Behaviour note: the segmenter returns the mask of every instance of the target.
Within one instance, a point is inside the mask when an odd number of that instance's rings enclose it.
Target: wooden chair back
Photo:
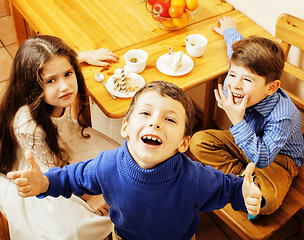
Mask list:
[[[304,52],[304,20],[298,18],[288,14],[283,14],[277,19],[276,28],[276,32],[275,37],[281,40],[281,45],[284,49],[286,60],[285,67],[284,71],[289,74],[290,74],[299,80],[299,81],[304,82],[304,70],[288,62],[287,59],[291,46],[296,47]],[[300,111],[304,112],[304,107],[303,100],[297,96],[291,93],[285,89],[292,99],[296,105],[300,110]]]
[[[229,204],[222,209],[212,212],[223,221],[232,230],[243,239],[267,239],[271,236],[293,217],[294,215],[304,207],[304,170],[303,166],[299,174],[294,180],[280,208],[274,213],[268,216],[261,215],[254,222],[250,222],[247,218],[247,213],[240,211],[234,211]],[[291,46],[294,46],[304,51],[304,20],[295,17],[288,14],[283,14],[277,19],[276,30],[276,38],[280,40],[286,55],[286,60]],[[286,61],[285,65],[284,72],[290,74],[304,83],[304,70]],[[296,105],[303,114],[304,111],[304,102],[301,98],[290,92],[288,93]],[[278,239],[277,237],[272,239]]]

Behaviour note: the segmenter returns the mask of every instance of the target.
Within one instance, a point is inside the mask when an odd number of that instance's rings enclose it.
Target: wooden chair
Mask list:
[[[253,223],[247,219],[247,213],[239,211],[239,212],[233,210],[230,204],[219,210],[212,212],[217,216],[233,230],[238,235],[243,239],[267,239],[279,229],[299,211],[304,207],[304,171],[303,166],[299,174],[294,180],[289,191],[286,196],[280,208],[274,213],[268,216],[260,215],[258,219]],[[294,46],[304,51],[304,20],[295,17],[288,14],[283,14],[277,18],[275,37],[280,40],[283,48],[287,57],[291,46]],[[304,70],[297,67],[287,62],[286,61],[284,71],[300,80],[304,82]],[[288,92],[294,102],[301,112],[304,113],[304,101],[298,97]]]
[[[0,210],[0,239],[3,240],[10,240],[9,232],[8,223],[6,218],[2,213]]]

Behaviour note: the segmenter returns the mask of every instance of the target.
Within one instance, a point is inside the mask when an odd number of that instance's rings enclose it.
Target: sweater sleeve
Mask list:
[[[229,203],[231,203],[233,210],[246,210],[246,208],[243,197],[242,190],[243,179],[231,174],[226,174],[209,166],[203,166],[199,168],[198,198],[198,207],[200,211],[208,212],[216,209],[220,209]]]
[[[62,196],[66,198],[70,198],[73,193],[78,196],[82,196],[83,194],[96,195],[102,194],[102,190],[98,180],[98,171],[100,170],[98,167],[99,162],[102,159],[104,152],[101,152],[95,159],[91,159],[84,162],[80,162],[76,164],[67,165],[63,168],[56,167],[51,169],[43,175],[48,177],[49,183],[49,187],[48,191],[37,196],[39,198],[43,198],[47,196],[51,196],[56,197]]]

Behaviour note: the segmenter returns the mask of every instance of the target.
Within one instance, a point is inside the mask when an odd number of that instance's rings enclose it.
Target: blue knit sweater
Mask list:
[[[235,210],[246,210],[242,194],[242,179],[230,174],[225,175],[220,171],[191,160],[183,154],[178,153],[152,169],[143,169],[136,164],[129,152],[126,140],[123,145],[117,149],[109,151],[103,151],[94,159],[61,168],[53,168],[46,173],[50,183],[49,190],[45,193],[38,196],[41,198],[49,195],[56,197],[60,195],[69,198],[73,192],[80,197],[84,194],[102,194],[110,207],[110,216],[119,233],[129,240],[161,239],[168,240],[190,239],[196,231],[200,220],[198,211],[210,211],[221,208],[230,202]]]

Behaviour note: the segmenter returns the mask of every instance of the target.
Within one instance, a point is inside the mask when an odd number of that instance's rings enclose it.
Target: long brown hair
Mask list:
[[[76,99],[78,112],[77,115],[77,120],[82,128],[82,137],[88,137],[83,134],[83,130],[89,125],[90,120],[86,118],[84,113],[87,105],[87,93],[84,78],[79,64],[77,58],[77,53],[63,42],[62,40],[54,36],[40,35],[28,39],[22,43],[18,50],[14,59],[7,89],[2,99],[0,106],[0,172],[5,174],[12,169],[17,157],[17,148],[18,144],[13,129],[13,120],[19,108],[25,105],[29,106],[30,112],[37,125],[41,127],[45,132],[45,140],[53,153],[63,162],[62,150],[59,146],[58,142],[59,138],[57,128],[52,122],[51,117],[54,107],[48,104],[44,100],[44,95],[42,85],[42,72],[43,68],[49,60],[55,56],[63,56],[67,58],[74,69],[76,75],[78,87],[78,93]],[[56,163],[60,166],[61,163]]]

